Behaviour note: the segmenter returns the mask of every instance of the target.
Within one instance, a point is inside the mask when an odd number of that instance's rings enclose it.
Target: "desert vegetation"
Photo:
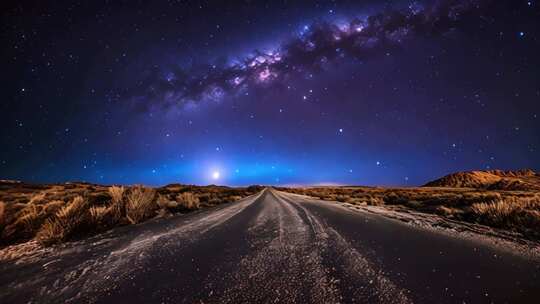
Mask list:
[[[310,187],[308,188],[279,188],[279,190],[315,197],[324,200],[367,206],[385,206],[386,208],[407,209],[428,213],[434,213],[450,219],[475,223],[520,233],[526,238],[540,240],[540,191],[514,191],[490,190],[467,188],[431,187],[411,188],[393,188],[347,187]]]
[[[156,217],[170,216],[174,214],[191,212],[197,210],[235,201],[261,191],[261,187],[236,188],[209,186],[202,187],[176,184],[158,188],[153,188],[137,185],[128,187],[118,186],[104,186],[81,183],[72,183],[52,185],[33,185],[10,182],[0,182],[0,245],[3,246],[35,239],[41,244],[47,246],[99,233],[118,226],[137,224]]]

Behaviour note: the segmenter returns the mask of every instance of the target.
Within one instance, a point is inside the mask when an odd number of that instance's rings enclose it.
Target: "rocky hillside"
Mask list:
[[[540,175],[532,170],[507,171],[497,170],[460,172],[451,174],[426,184],[425,187],[446,187],[469,188],[473,188],[493,190],[540,191]]]

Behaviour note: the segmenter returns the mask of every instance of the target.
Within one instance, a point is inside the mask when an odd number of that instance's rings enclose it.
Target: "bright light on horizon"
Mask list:
[[[215,171],[212,173],[212,177],[214,180],[218,180],[220,177],[220,173],[219,171]]]

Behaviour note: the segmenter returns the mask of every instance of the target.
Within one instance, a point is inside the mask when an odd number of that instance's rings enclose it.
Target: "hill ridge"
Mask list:
[[[469,188],[476,188],[494,190],[510,190],[521,191],[536,190],[540,191],[540,175],[531,169],[523,169],[521,170],[479,170],[459,172],[449,174],[443,177],[427,183],[423,187],[446,187]]]

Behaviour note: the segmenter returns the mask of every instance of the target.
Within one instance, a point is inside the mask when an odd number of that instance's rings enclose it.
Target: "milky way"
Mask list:
[[[69,3],[20,0],[0,12],[4,26],[0,28],[3,94],[0,109],[2,125],[0,132],[0,178],[40,182],[60,182],[78,180],[100,183],[139,183],[154,184],[179,183],[244,185],[251,184],[306,184],[420,185],[449,173],[463,170],[540,168],[540,82],[540,1],[532,0],[436,0],[242,1],[82,1]]]
[[[153,73],[137,83],[136,87],[131,89],[132,100],[139,103],[145,103],[183,106],[204,101],[219,101],[226,97],[242,93],[251,88],[265,87],[286,83],[291,76],[305,76],[322,71],[344,59],[366,60],[400,46],[408,39],[417,35],[440,35],[452,31],[461,20],[478,14],[487,1],[475,0],[442,0],[425,7],[416,3],[410,5],[405,9],[391,9],[363,18],[354,18],[345,22],[318,21],[303,27],[295,37],[283,42],[279,48],[271,52],[256,51],[246,58],[239,59],[228,65],[209,65],[195,69],[184,69],[180,66],[169,66],[167,72]]]

